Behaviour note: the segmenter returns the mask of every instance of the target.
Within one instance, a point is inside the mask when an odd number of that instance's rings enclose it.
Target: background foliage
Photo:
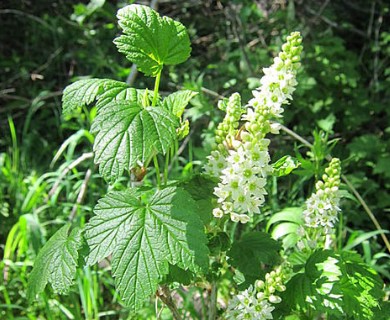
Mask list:
[[[192,108],[185,113],[191,124],[191,140],[171,170],[180,177],[200,170],[202,161],[209,152],[211,135],[222,116],[215,106],[218,98],[237,91],[243,93],[243,101],[247,101],[253,89],[258,86],[262,67],[268,65],[278,50],[285,36],[295,29],[301,31],[304,39],[303,71],[299,75],[299,85],[292,104],[285,111],[285,124],[315,145],[310,151],[285,134],[271,143],[274,160],[285,154],[301,154],[303,164],[297,174],[270,183],[269,210],[275,211],[288,206],[299,205],[313,186],[313,177],[322,174],[322,161],[329,152],[343,160],[343,171],[365,199],[384,229],[389,230],[390,192],[390,126],[389,122],[390,46],[389,3],[380,0],[310,1],[297,0],[185,1],[160,0],[159,12],[179,20],[189,29],[192,46],[191,59],[182,65],[167,68],[163,73],[162,89],[167,95],[184,82],[186,87],[200,92],[192,101]],[[95,114],[95,109],[85,110],[67,121],[61,118],[61,98],[63,87],[81,77],[110,78],[125,81],[132,72],[130,63],[118,53],[112,41],[119,33],[115,15],[117,10],[130,2],[95,0],[89,2],[59,0],[19,1],[5,0],[0,3],[0,215],[2,224],[0,231],[1,278],[0,287],[0,317],[12,318],[77,319],[155,317],[154,306],[146,307],[140,315],[131,315],[119,305],[107,264],[78,271],[77,285],[68,296],[57,297],[49,293],[34,305],[28,305],[26,298],[26,280],[37,252],[51,235],[66,221],[75,219],[82,227],[88,219],[96,200],[108,191],[94,164],[91,156],[93,137],[88,131]],[[342,203],[344,215],[340,225],[339,246],[357,249],[367,262],[377,270],[388,285],[390,277],[389,258],[382,241],[368,217],[354,197],[350,197]],[[205,313],[204,291],[182,288],[177,293],[177,300],[192,317],[199,318]],[[150,80],[139,74],[134,80],[137,87],[152,87]],[[221,247],[224,239],[212,239]],[[170,318],[165,309],[160,316]],[[123,188],[124,182],[118,182],[117,189]],[[226,279],[226,297],[230,279]]]

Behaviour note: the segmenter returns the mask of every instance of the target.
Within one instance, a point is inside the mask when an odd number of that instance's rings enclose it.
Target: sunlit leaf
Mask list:
[[[125,7],[119,10],[117,16],[119,20],[119,25],[122,29],[124,34],[115,39],[114,42],[120,52],[124,53],[129,60],[137,65],[138,70],[148,75],[155,76],[160,72],[164,65],[173,65],[181,63],[188,59],[191,51],[189,38],[185,27],[180,23],[168,17],[162,17],[155,11],[147,6],[134,4]]]
[[[196,272],[206,268],[208,263],[208,251],[202,223],[196,211],[198,207],[189,194],[182,189],[174,187],[170,187],[159,191],[139,192],[131,191],[113,192],[100,200],[94,211],[96,216],[92,218],[86,227],[85,237],[91,249],[87,263],[91,264],[102,259],[109,254],[113,253],[112,268],[116,285],[126,305],[133,309],[140,307],[150,295],[156,291],[158,283],[162,276],[168,273],[168,263],[175,265],[185,270]]]
[[[155,154],[160,153],[165,154],[172,143],[176,138],[176,129],[178,125],[178,120],[173,114],[161,107],[143,107],[135,100],[131,100],[124,102],[117,102],[111,103],[101,110],[98,113],[92,124],[91,132],[97,135],[94,143],[95,163],[99,164],[99,170],[103,177],[109,181],[113,181],[120,177],[125,169],[129,170],[135,167],[138,163],[147,164]]]
[[[29,301],[35,300],[36,295],[42,292],[46,286],[49,281],[56,293],[67,293],[72,283],[75,276],[78,258],[78,250],[81,245],[80,229],[76,228],[68,235],[70,224],[67,224],[57,231],[49,240],[40,251],[34,263],[34,266],[29,278],[28,284],[27,295]]]

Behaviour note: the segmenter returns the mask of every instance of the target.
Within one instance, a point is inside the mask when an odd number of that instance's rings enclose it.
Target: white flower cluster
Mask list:
[[[261,80],[261,85],[257,90],[253,91],[254,98],[249,101],[249,106],[253,107],[253,109],[249,109],[245,119],[254,118],[263,115],[269,115],[272,117],[281,118],[284,110],[282,107],[283,104],[288,104],[290,99],[292,101],[292,94],[295,90],[297,84],[296,77],[296,73],[299,66],[300,54],[302,49],[301,45],[301,39],[299,33],[294,32],[287,38],[287,42],[282,47],[283,51],[275,58],[272,66],[268,68],[263,69],[264,75]]]
[[[207,157],[208,161],[204,167],[205,173],[212,177],[217,178],[221,175],[222,171],[226,166],[226,159],[224,155],[218,150],[212,150],[211,155]]]
[[[266,192],[265,188],[267,175],[271,172],[270,159],[268,151],[269,139],[265,138],[268,133],[278,134],[280,125],[269,120],[281,117],[283,110],[282,105],[288,103],[297,83],[295,77],[299,64],[301,49],[302,51],[300,33],[294,32],[287,38],[287,42],[283,46],[283,51],[274,60],[273,65],[269,68],[264,69],[264,75],[261,81],[261,86],[253,92],[254,98],[249,101],[246,112],[241,117],[242,111],[241,106],[233,103],[233,95],[229,100],[226,117],[216,132],[218,147],[208,158],[208,163],[205,167],[206,173],[221,180],[213,193],[217,195],[219,206],[213,210],[213,215],[218,218],[229,215],[232,221],[244,223],[248,222],[252,213],[260,213],[259,207],[264,203]],[[244,124],[239,131],[237,118],[239,114]]]
[[[214,193],[217,195],[220,206],[214,209],[213,213],[215,217],[220,218],[225,214],[229,214],[232,221],[237,222],[245,223],[249,221],[249,217],[247,213],[260,213],[259,207],[264,203],[266,192],[265,187],[267,174],[272,170],[269,164],[270,158],[267,148],[269,140],[263,139],[261,146],[257,151],[252,148],[248,148],[247,143],[236,142],[238,145],[236,150],[230,150],[229,155],[226,160],[226,168],[222,170],[221,181],[215,189]]]
[[[281,298],[275,293],[284,291],[287,289],[284,285],[290,275],[291,271],[287,265],[281,265],[265,275],[265,281],[261,280],[256,281],[255,287],[251,286],[246,290],[234,296],[232,300],[230,300],[226,313],[226,319],[273,319],[272,312],[275,308],[273,305],[281,302]]]
[[[305,227],[300,233],[305,234],[309,242],[310,247],[316,246],[319,240],[324,237],[329,238],[334,232],[335,223],[338,221],[338,212],[342,210],[339,207],[340,196],[339,195],[340,175],[341,173],[340,160],[334,157],[325,171],[325,173],[322,178],[324,180],[316,182],[316,192],[312,194],[306,202],[306,208],[303,212]],[[301,243],[298,243],[299,246],[305,246]],[[326,247],[330,246],[326,243]]]
[[[247,319],[256,319],[260,320],[267,319],[273,319],[272,312],[275,308],[269,301],[265,300],[261,300],[257,299],[255,291],[251,285],[248,289],[240,293],[233,297],[233,299],[229,301],[229,305],[226,314],[226,319],[232,319],[236,320]]]

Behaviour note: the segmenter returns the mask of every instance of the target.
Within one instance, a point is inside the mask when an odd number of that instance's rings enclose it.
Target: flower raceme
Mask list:
[[[235,320],[240,319],[254,319],[258,320],[273,319],[272,313],[275,308],[273,305],[281,302],[281,298],[278,296],[278,292],[282,292],[286,290],[284,283],[290,278],[291,268],[285,263],[283,263],[270,272],[265,275],[265,280],[257,280],[254,287],[252,285],[247,289],[240,292],[230,300],[226,313],[226,318]]]
[[[318,241],[325,240],[325,248],[329,248],[331,244],[331,237],[334,233],[334,226],[338,219],[338,213],[341,209],[339,207],[339,202],[340,198],[339,193],[340,177],[341,173],[340,160],[337,158],[333,158],[328,166],[325,170],[325,174],[322,177],[323,181],[318,181],[316,184],[316,191],[306,200],[306,207],[303,214],[305,224],[301,233],[305,237],[308,242],[309,247],[315,247],[318,245]],[[304,247],[305,245],[302,241],[297,244],[301,247]]]
[[[253,91],[253,96],[244,110],[241,105],[240,97],[237,92],[231,96],[226,104],[220,103],[219,108],[227,112],[224,119],[218,126],[216,133],[216,146],[209,157],[205,169],[206,173],[219,180],[218,186],[214,189],[214,193],[218,198],[218,206],[213,210],[213,214],[217,219],[229,214],[231,221],[247,223],[253,213],[260,213],[260,208],[263,204],[267,193],[265,189],[266,179],[272,170],[268,148],[270,140],[265,137],[269,133],[276,134],[280,132],[278,123],[271,121],[282,117],[283,110],[282,106],[288,104],[297,85],[296,76],[297,71],[300,66],[300,54],[302,50],[301,44],[302,40],[299,32],[293,32],[287,38],[287,42],[282,46],[282,50],[269,68],[265,68],[260,87]],[[239,123],[244,123],[240,128]]]

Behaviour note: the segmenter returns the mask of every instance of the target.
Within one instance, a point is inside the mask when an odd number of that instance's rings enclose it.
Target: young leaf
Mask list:
[[[280,257],[278,253],[281,247],[279,243],[271,238],[268,233],[254,231],[245,234],[240,240],[233,243],[231,248],[227,254],[230,259],[229,261],[232,266],[238,268],[240,272],[242,272],[248,280],[255,280],[260,278],[264,273],[261,269],[261,264],[273,265],[279,261]]]
[[[189,90],[183,90],[172,93],[163,100],[162,105],[168,110],[174,114],[179,118],[181,117],[184,111],[184,110],[192,98],[198,94],[199,93]]]
[[[178,119],[172,114],[166,110],[160,107],[148,107],[144,108],[135,100],[129,100],[125,102],[114,102],[107,105],[99,111],[91,127],[91,132],[97,135],[94,143],[95,163],[99,164],[99,171],[106,180],[110,181],[114,181],[122,175],[124,169],[129,170],[136,166],[138,161],[145,163],[149,161],[153,155],[159,152],[165,154],[176,137],[176,129],[178,125]]]
[[[125,99],[130,93],[135,94],[137,90],[133,89],[128,93],[129,86],[125,83],[108,79],[98,79],[95,78],[91,79],[86,79],[80,80],[66,87],[63,93],[62,101],[63,105],[63,114],[68,114],[70,113],[79,107],[90,104],[99,99],[99,106],[102,106],[114,100],[118,97],[120,99]]]
[[[155,11],[148,6],[132,4],[119,10],[117,16],[119,20],[119,25],[122,29],[124,34],[115,39],[114,42],[120,52],[124,53],[129,60],[137,65],[138,70],[149,76],[155,76],[160,72],[164,65],[174,65],[186,61],[190,54],[191,50],[189,38],[186,29],[182,24],[167,17],[162,17]]]
[[[275,213],[269,220],[266,227],[267,233],[272,225],[273,226],[271,234],[272,238],[277,239],[283,238],[283,248],[286,249],[293,247],[298,242],[299,238],[298,232],[299,226],[303,225],[302,208],[298,207],[288,207],[279,212]]]
[[[49,240],[40,251],[35,261],[33,269],[30,275],[28,283],[27,296],[29,301],[35,300],[36,295],[43,291],[47,284],[47,281],[51,283],[54,291],[58,293],[66,293],[73,282],[76,271],[78,256],[78,250],[81,245],[80,229],[76,228],[68,235],[70,224],[67,224],[57,231]]]
[[[291,173],[292,171],[300,166],[300,162],[297,159],[287,155],[283,157],[273,164],[273,175],[277,176],[278,177],[285,176]]]
[[[94,211],[96,216],[92,218],[86,227],[86,238],[91,250],[87,263],[91,264],[102,259],[108,254],[113,253],[112,267],[116,285],[126,305],[133,309],[140,307],[149,296],[155,292],[158,283],[162,276],[168,273],[168,262],[193,272],[207,268],[208,256],[207,242],[203,225],[196,211],[198,207],[189,194],[182,189],[174,187],[170,187],[154,192],[139,192],[133,191],[113,192],[100,200]]]

